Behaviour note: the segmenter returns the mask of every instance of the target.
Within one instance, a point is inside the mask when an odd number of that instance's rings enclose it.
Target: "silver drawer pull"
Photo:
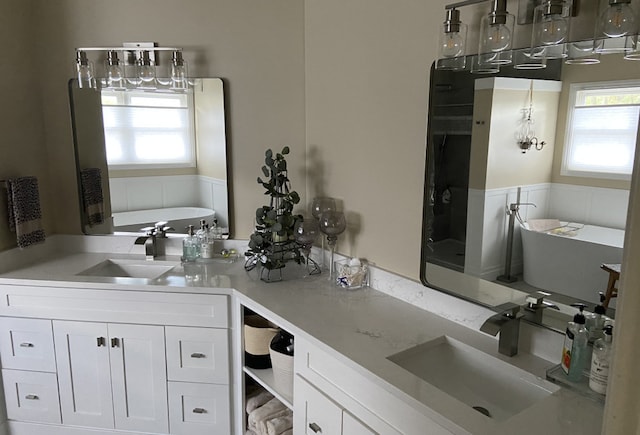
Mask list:
[[[33,343],[25,342],[20,344],[20,347],[33,348],[34,346],[34,344]]]
[[[204,414],[208,412],[205,409],[201,408],[194,408],[192,412],[198,414]]]
[[[314,433],[322,433],[322,430],[320,426],[319,426],[315,423],[311,423],[310,422],[309,427]]]
[[[32,400],[39,400],[39,397],[36,395],[30,394],[25,396],[25,399]]]
[[[191,358],[205,358],[206,356],[205,354],[199,353],[193,353],[189,356],[191,356]]]

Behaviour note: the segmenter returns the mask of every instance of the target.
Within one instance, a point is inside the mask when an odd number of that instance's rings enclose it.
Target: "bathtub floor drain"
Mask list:
[[[490,418],[491,418],[491,414],[490,413],[486,408],[479,406],[473,406],[473,410],[474,409],[479,412]]]

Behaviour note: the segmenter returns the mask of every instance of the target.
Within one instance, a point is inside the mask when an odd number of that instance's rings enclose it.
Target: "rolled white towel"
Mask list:
[[[280,435],[284,432],[288,430],[293,428],[293,413],[290,411],[285,414],[279,417],[272,418],[266,422],[267,431],[268,435]]]
[[[289,409],[283,409],[269,416],[264,419],[257,422],[257,427],[259,435],[269,435],[267,424],[270,420],[284,416],[291,412]]]
[[[263,423],[270,418],[274,417],[282,411],[288,409],[280,401],[275,398],[273,398],[251,412],[248,414],[248,425],[250,429],[262,434],[260,422],[264,428],[264,434],[266,435],[266,425]]]
[[[285,431],[280,434],[281,435],[293,435],[293,429],[289,429]]]
[[[248,415],[253,411],[266,403],[275,397],[269,392],[265,390],[258,390],[257,392],[246,400],[246,411]]]

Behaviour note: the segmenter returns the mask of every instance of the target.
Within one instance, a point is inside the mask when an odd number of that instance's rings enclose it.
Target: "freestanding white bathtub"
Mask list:
[[[167,221],[169,226],[173,227],[177,233],[186,233],[186,226],[193,225],[197,230],[201,219],[204,219],[210,224],[215,214],[214,210],[205,208],[191,207],[175,207],[169,208],[129,211],[113,213],[113,217],[114,231],[127,232],[139,232],[141,228],[152,226],[157,222],[162,221]]]
[[[576,230],[574,236],[558,235],[547,232],[538,232],[530,230],[526,224],[521,228],[524,268],[524,281],[533,286],[595,303],[599,301],[598,292],[607,291],[608,274],[599,267],[604,263],[622,263],[624,230],[588,225]]]

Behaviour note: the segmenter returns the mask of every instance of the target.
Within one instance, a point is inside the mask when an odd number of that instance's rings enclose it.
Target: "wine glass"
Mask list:
[[[333,211],[337,210],[335,198],[325,197],[318,197],[313,199],[311,207],[311,212],[313,217],[319,222],[320,217],[323,212]],[[323,269],[325,261],[324,248],[324,237],[321,241],[322,257],[321,269]]]
[[[311,248],[317,237],[319,232],[318,222],[314,219],[305,219],[297,222],[294,228],[294,235],[296,242],[301,245],[301,249],[306,258],[306,276],[316,274],[321,272],[321,270],[315,261],[310,258]],[[310,270],[310,262],[313,264]]]
[[[331,281],[334,271],[334,256],[335,248],[338,237],[346,228],[346,221],[344,213],[339,211],[331,210],[321,214],[319,220],[319,230],[327,236],[327,241],[331,251],[330,261],[329,278]]]

